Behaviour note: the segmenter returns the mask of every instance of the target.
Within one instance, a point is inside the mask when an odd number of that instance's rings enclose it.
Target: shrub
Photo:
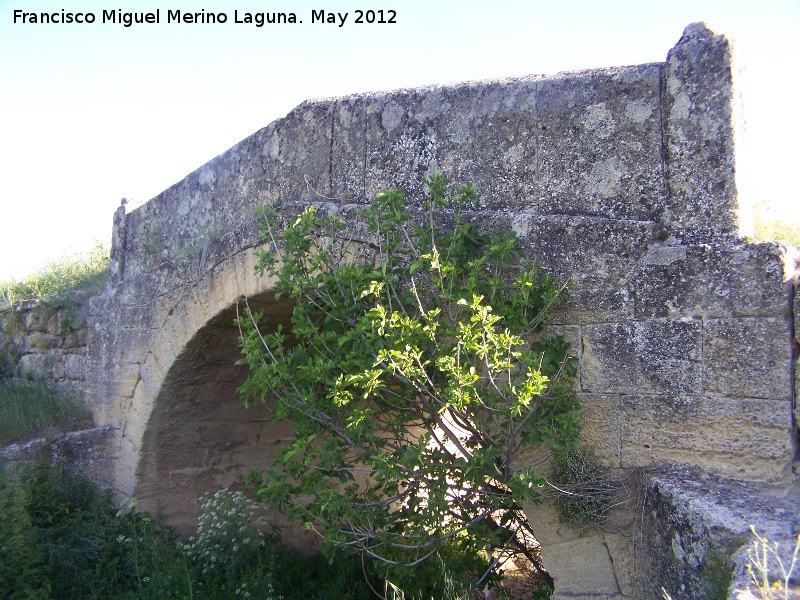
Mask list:
[[[515,549],[537,560],[523,539],[529,528],[520,503],[537,498],[544,481],[521,454],[537,446],[568,447],[577,441],[579,410],[569,381],[575,370],[564,341],[543,336],[548,309],[566,297],[565,288],[521,256],[514,233],[487,234],[465,216],[477,197],[471,185],[453,189],[446,178],[437,173],[426,180],[428,195],[420,221],[414,220],[402,190],[381,193],[355,223],[345,224],[337,212],[311,206],[281,227],[281,215],[267,208],[260,226],[270,249],[261,252],[256,272],[276,277],[277,298],[288,297],[294,304],[290,331],[261,332],[258,315],[248,310],[238,320],[249,378],[239,390],[245,402],[276,400],[275,418],[292,420],[295,434],[272,468],[252,475],[260,499],[296,518],[325,539],[327,548],[346,547],[382,564],[385,573],[401,587],[421,581],[425,562],[437,556],[466,582],[484,583],[496,573],[497,563],[485,548]],[[354,231],[364,232],[366,243],[352,243]]]
[[[0,598],[83,599],[221,599],[258,598],[262,600],[307,600],[311,598],[372,600],[360,563],[352,558],[331,563],[319,556],[303,556],[284,547],[277,536],[266,535],[257,514],[261,510],[241,493],[219,492],[205,499],[203,516],[199,520],[197,538],[188,544],[179,541],[172,530],[147,514],[136,510],[135,502],[128,502],[123,509],[116,509],[109,494],[99,495],[94,486],[82,477],[41,464],[31,471],[20,469],[10,474],[0,467]]]

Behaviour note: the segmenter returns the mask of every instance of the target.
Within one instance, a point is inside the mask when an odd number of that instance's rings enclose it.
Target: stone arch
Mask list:
[[[180,533],[192,531],[200,508],[199,497],[204,493],[241,485],[250,469],[267,467],[278,445],[291,434],[291,423],[272,423],[269,405],[255,405],[245,408],[235,390],[247,378],[248,368],[235,363],[239,357],[238,328],[234,325],[235,305],[218,313],[195,333],[172,363],[155,398],[148,425],[143,435],[137,468],[134,495],[141,500],[144,508],[164,513]],[[263,305],[265,312],[264,323],[267,328],[285,320],[290,309],[285,302],[275,302],[270,293],[251,300],[251,305]]]
[[[193,285],[172,308],[163,325],[150,341],[140,368],[140,374],[121,433],[120,459],[116,475],[116,487],[123,495],[135,497],[139,507],[164,517],[181,534],[187,535],[194,530],[200,511],[200,495],[226,487],[241,487],[250,469],[266,466],[279,445],[291,432],[291,423],[272,423],[269,405],[243,406],[235,390],[247,377],[247,368],[236,363],[240,356],[238,329],[234,323],[237,302],[246,296],[253,310],[264,310],[263,326],[265,330],[287,321],[291,313],[291,303],[275,300],[271,280],[254,276],[251,261],[233,258]]]

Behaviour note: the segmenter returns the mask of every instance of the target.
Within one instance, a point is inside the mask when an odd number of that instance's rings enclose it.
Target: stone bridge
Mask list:
[[[387,188],[404,187],[413,201],[422,198],[422,177],[438,169],[458,183],[476,183],[480,196],[479,220],[487,227],[515,230],[527,256],[572,285],[572,301],[556,315],[554,327],[569,339],[580,363],[577,393],[584,410],[583,439],[608,466],[684,469],[703,477],[733,478],[749,489],[784,488],[792,482],[797,436],[794,415],[794,290],[798,264],[793,248],[748,242],[752,224],[739,150],[743,124],[736,67],[729,41],[700,24],[690,25],[663,63],[373,93],[306,102],[205,165],[128,215],[121,207],[114,218],[111,272],[107,292],[91,301],[89,321],[90,392],[97,420],[116,431],[114,487],[121,496],[135,496],[142,507],[162,512],[183,532],[198,515],[200,494],[240,483],[248,469],[265,464],[290,429],[270,422],[267,407],[242,408],[235,390],[244,379],[233,316],[242,295],[265,307],[271,323],[285,319],[287,307],[272,300],[272,281],[253,275],[254,251],[260,244],[254,213],[264,204],[330,203],[347,212]],[[615,580],[591,583],[589,591],[569,588],[568,577],[556,578],[562,597],[626,597],[633,589],[616,564]],[[550,556],[588,552],[585,541],[560,540]],[[600,538],[605,562],[617,560],[615,541]],[[677,560],[696,565],[675,549]]]

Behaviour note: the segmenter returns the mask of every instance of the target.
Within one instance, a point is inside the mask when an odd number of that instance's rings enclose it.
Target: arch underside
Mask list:
[[[162,515],[184,537],[194,531],[201,510],[200,497],[223,488],[241,488],[249,471],[267,466],[281,443],[291,435],[291,422],[272,423],[269,405],[259,404],[245,408],[236,391],[248,375],[247,367],[235,364],[241,355],[238,339],[239,329],[234,323],[236,308],[235,303],[219,313],[198,330],[172,364],[156,397],[144,436],[136,473],[135,496],[143,509]],[[263,328],[266,332],[282,323],[286,327],[291,311],[291,303],[274,301],[270,292],[249,300],[254,311],[264,309]]]

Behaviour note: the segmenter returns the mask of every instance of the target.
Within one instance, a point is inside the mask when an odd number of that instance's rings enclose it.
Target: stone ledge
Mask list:
[[[639,495],[639,505],[619,513],[605,526],[580,532],[560,522],[552,501],[524,507],[541,547],[544,566],[555,580],[555,598],[579,600],[638,598],[662,598],[662,588],[675,600],[697,600],[726,597],[730,600],[749,600],[754,597],[746,570],[747,548],[754,538],[749,526],[771,542],[779,541],[784,563],[789,564],[800,525],[800,486],[781,487],[713,477],[694,470],[676,467],[650,476]],[[792,593],[791,598],[800,597],[800,577],[796,577]]]
[[[102,490],[112,489],[113,485],[113,475],[117,451],[116,428],[105,426],[80,431],[61,434],[51,438],[39,438],[20,443],[12,444],[0,450],[0,460],[14,468],[18,466],[34,467],[45,452],[54,467],[67,468],[85,476]]]
[[[739,600],[747,598],[749,581],[746,571],[747,556],[746,547],[752,538],[750,526],[771,541],[786,541],[795,537],[800,529],[800,487],[774,487],[727,479],[720,479],[685,471],[677,470],[667,474],[655,476],[651,481],[642,513],[643,517],[642,529],[645,541],[644,551],[637,561],[640,574],[648,574],[642,581],[646,597],[659,597],[662,585],[672,597],[690,600],[714,597],[726,590],[714,588],[725,582],[725,562],[732,557],[734,578],[727,591],[728,598]]]

